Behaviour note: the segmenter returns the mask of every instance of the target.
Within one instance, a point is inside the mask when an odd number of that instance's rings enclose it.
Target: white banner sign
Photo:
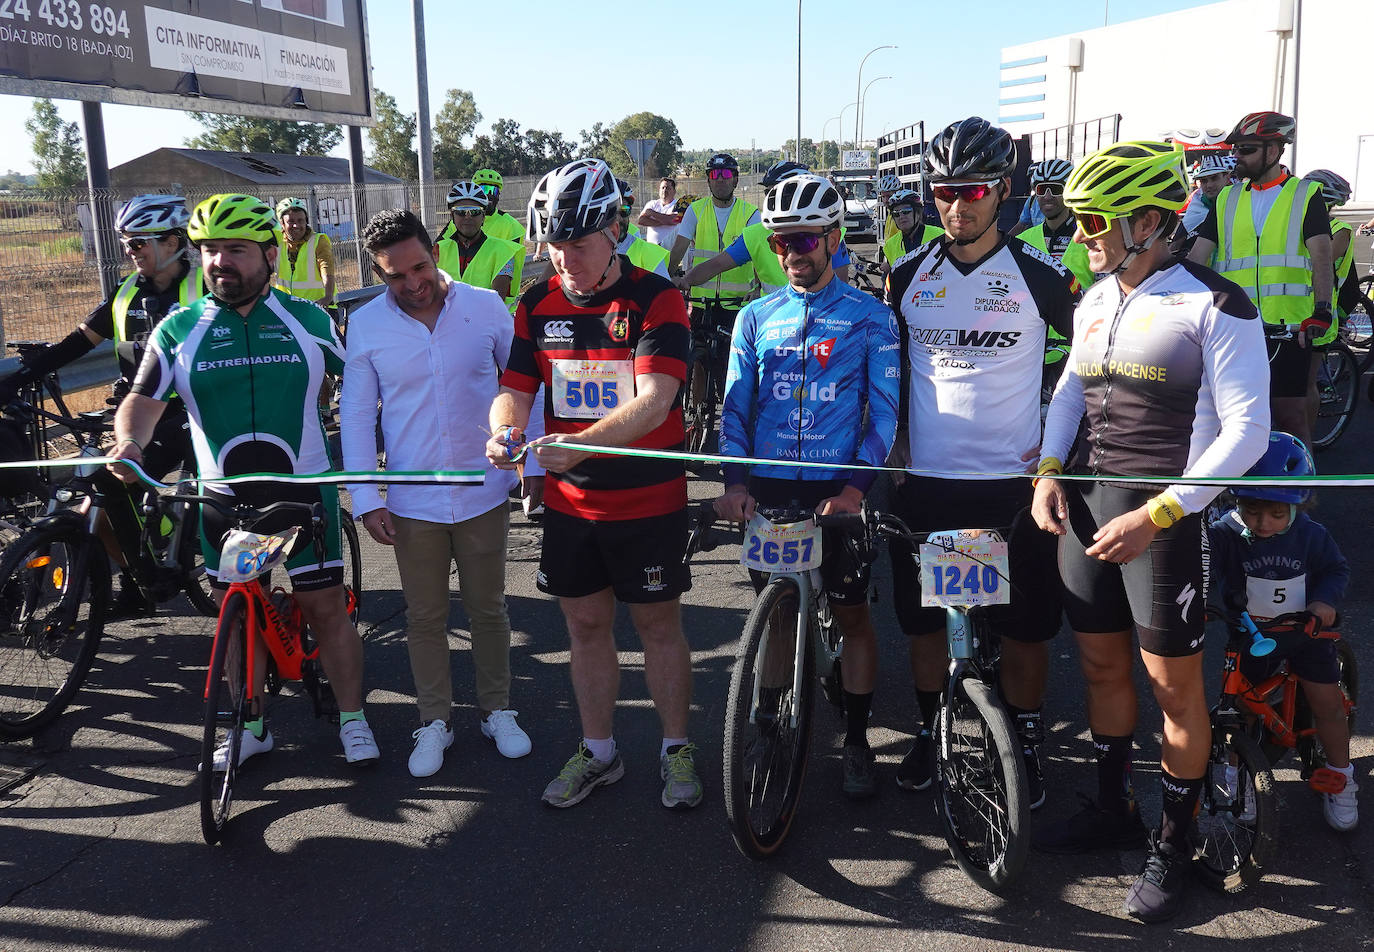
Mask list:
[[[873,155],[872,150],[851,150],[842,152],[842,170],[858,170],[871,168],[873,164]]]

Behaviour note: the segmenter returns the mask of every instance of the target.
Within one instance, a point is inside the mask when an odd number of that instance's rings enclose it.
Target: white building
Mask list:
[[[1120,139],[1158,139],[1176,129],[1229,129],[1248,112],[1271,109],[1297,117],[1297,146],[1286,162],[1298,174],[1325,167],[1346,176],[1355,185],[1355,201],[1374,202],[1374,111],[1366,106],[1361,82],[1374,28],[1374,3],[1369,0],[1226,0],[1181,11],[1003,48],[999,84],[999,123],[1015,135],[1032,134],[1036,152],[1067,155],[1067,126],[1076,123],[1071,150],[1076,157],[1110,142],[1115,123],[1107,122],[1100,138],[1096,118],[1120,116]]]

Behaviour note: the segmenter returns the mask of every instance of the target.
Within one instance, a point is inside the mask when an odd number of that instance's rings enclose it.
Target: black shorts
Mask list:
[[[987,607],[987,620],[1000,637],[1024,643],[1046,642],[1057,634],[1061,621],[1061,591],[1054,555],[1055,537],[1039,529],[1026,511],[1018,521],[1017,515],[1029,506],[1033,493],[1029,479],[969,480],[908,476],[893,494],[893,511],[914,533],[949,529],[1014,528],[1008,540],[1009,569],[1013,586],[1011,603]],[[912,547],[904,541],[889,539],[888,551],[892,563],[895,611],[902,630],[909,635],[921,635],[944,630],[947,614],[943,608],[922,608],[919,570]]]
[[[1279,640],[1277,648],[1267,656],[1255,657],[1247,650],[1241,651],[1239,669],[1249,681],[1255,683],[1278,671],[1281,661],[1287,660],[1289,669],[1300,679],[1319,684],[1333,684],[1339,681],[1340,667],[1335,640],[1309,638],[1305,633],[1297,632],[1284,637],[1276,636]]]
[[[1123,566],[1085,555],[1096,531],[1115,517],[1143,506],[1157,490],[1083,481],[1068,482],[1069,532],[1059,540],[1059,565],[1064,587],[1064,606],[1071,627],[1078,633],[1108,633],[1136,629],[1142,650],[1164,657],[1185,657],[1202,651],[1206,608],[1209,556],[1207,535],[1200,512],[1187,515],[1170,528],[1158,531],[1146,552]]]
[[[695,360],[705,362],[710,352],[710,342],[718,329],[725,331],[727,335],[731,334],[740,310],[724,308],[713,302],[703,304],[693,301],[690,320],[692,346]],[[722,338],[716,352],[728,360],[729,346],[726,340]],[[724,372],[722,363],[720,377],[723,381]]]
[[[1307,396],[1310,383],[1313,350],[1301,347],[1296,340],[1270,338],[1267,342],[1270,368],[1270,398],[1298,398]]]
[[[276,502],[289,500],[307,503],[322,502],[325,514],[325,540],[322,561],[314,546],[309,512],[295,509],[280,510],[248,529],[262,533],[280,533],[293,526],[302,528],[284,565],[294,591],[315,591],[343,585],[344,573],[341,546],[340,511],[337,486],[278,483],[247,483],[236,486],[232,497],[206,490],[204,494],[231,503],[242,503],[259,509]],[[201,545],[206,568],[214,588],[224,590],[230,585],[217,576],[222,538],[233,526],[228,519],[213,507],[202,505],[200,509]]]
[[[867,603],[870,574],[869,566],[857,559],[845,543],[847,534],[840,530],[825,528],[822,532],[823,559],[820,569],[822,585],[830,602],[836,605],[854,605]],[[839,479],[805,481],[754,477],[749,480],[749,493],[755,499],[757,508],[795,508],[813,511],[821,501],[838,495],[847,484],[847,480]],[[761,591],[768,576],[750,570],[756,591]]]
[[[543,519],[543,545],[537,579],[538,590],[557,597],[570,598],[585,597],[611,587],[617,600],[626,603],[653,603],[673,600],[691,588],[690,573],[683,560],[689,532],[687,509],[665,515],[628,520],[598,521],[579,518],[549,509]]]

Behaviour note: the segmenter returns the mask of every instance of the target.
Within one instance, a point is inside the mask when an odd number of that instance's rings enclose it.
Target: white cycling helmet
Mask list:
[[[1057,158],[1050,158],[1034,164],[1029,170],[1030,184],[1032,188],[1040,184],[1062,184],[1066,182],[1073,169],[1072,163],[1066,160]]]
[[[567,242],[606,229],[618,220],[622,198],[614,175],[604,161],[597,159],[582,159],[563,165],[545,174],[533,190],[528,204],[527,239],[540,243]]]
[[[275,214],[278,221],[282,220],[286,213],[293,210],[298,210],[302,212],[306,215],[308,222],[309,216],[309,211],[304,201],[297,197],[287,197],[278,202],[275,208]]]
[[[1330,205],[1338,206],[1343,205],[1350,199],[1352,192],[1352,187],[1346,179],[1338,174],[1326,169],[1318,169],[1307,174],[1304,178],[1318,183],[1321,188],[1324,200]]]
[[[897,175],[893,173],[885,173],[879,177],[877,184],[877,190],[881,192],[895,192],[899,190],[903,187],[901,182]]]
[[[1193,167],[1191,177],[1195,181],[1200,178],[1217,174],[1225,174],[1229,175],[1234,172],[1236,165],[1236,159],[1234,155],[1228,154],[1213,154],[1202,157]]]
[[[148,194],[136,196],[123,205],[116,216],[116,231],[124,235],[157,235],[187,227],[190,217],[184,197],[166,194]]]
[[[469,180],[463,180],[453,184],[446,198],[446,204],[450,209],[460,202],[468,201],[484,206],[489,202],[489,196],[481,186]]]
[[[785,179],[768,191],[761,214],[763,224],[770,230],[801,226],[831,227],[839,223],[844,214],[844,203],[837,189],[826,178],[810,173],[794,175]]]
[[[891,195],[887,202],[888,209],[891,209],[898,205],[909,205],[914,209],[920,208],[922,204],[922,200],[916,191],[908,188],[901,188]]]

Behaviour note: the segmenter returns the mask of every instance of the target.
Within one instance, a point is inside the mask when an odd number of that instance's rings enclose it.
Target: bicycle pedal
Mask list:
[[[1327,794],[1340,794],[1345,788],[1349,779],[1342,773],[1329,767],[1323,767],[1314,771],[1308,781],[1309,787],[1318,793]]]

